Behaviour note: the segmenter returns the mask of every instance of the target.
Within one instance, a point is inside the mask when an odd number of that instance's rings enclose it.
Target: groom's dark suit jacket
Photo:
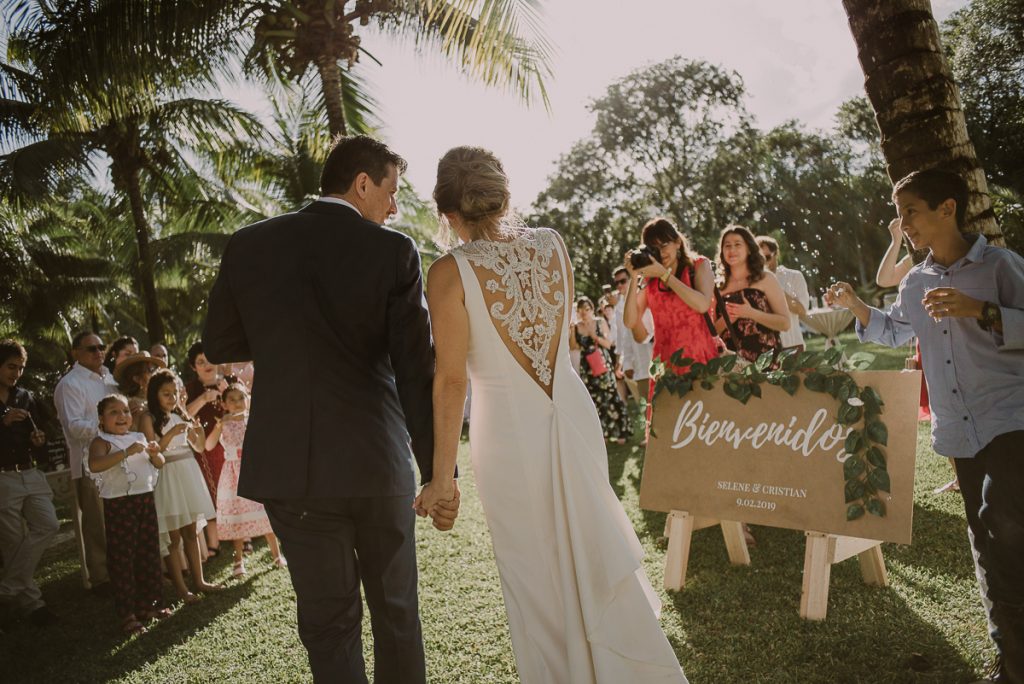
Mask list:
[[[434,365],[428,316],[424,305],[421,267],[415,244],[409,237],[364,219],[347,206],[317,201],[299,211],[249,225],[230,237],[211,296],[203,337],[203,352],[212,363],[254,361],[255,377],[238,494],[256,500],[344,497],[399,496],[415,492],[414,453],[424,483],[431,478],[433,438],[431,391]]]

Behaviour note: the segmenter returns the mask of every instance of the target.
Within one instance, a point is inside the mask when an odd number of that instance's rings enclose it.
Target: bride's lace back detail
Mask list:
[[[558,234],[548,229],[526,230],[508,241],[477,240],[460,246],[453,251],[466,259],[477,278],[484,303],[499,336],[515,359],[550,396],[554,365],[558,350],[559,333],[565,326],[566,299],[565,270]]]

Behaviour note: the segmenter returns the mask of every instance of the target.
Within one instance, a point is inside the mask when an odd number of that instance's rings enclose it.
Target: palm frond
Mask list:
[[[70,175],[92,172],[91,149],[80,137],[59,135],[24,145],[0,157],[0,195],[12,202],[34,201],[48,199],[60,181]]]
[[[384,28],[402,36],[411,37],[417,45],[431,45],[439,49],[443,55],[453,60],[465,73],[490,85],[509,89],[528,104],[539,98],[546,108],[550,107],[545,81],[552,76],[551,61],[554,50],[543,26],[543,3],[539,0],[405,0],[406,12],[416,20],[412,22],[385,23]]]

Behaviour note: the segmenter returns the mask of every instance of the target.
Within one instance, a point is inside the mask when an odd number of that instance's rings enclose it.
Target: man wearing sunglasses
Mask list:
[[[102,502],[92,478],[82,476],[82,458],[92,439],[96,436],[98,428],[97,403],[105,396],[119,391],[115,381],[103,363],[106,346],[97,334],[88,331],[77,334],[72,341],[71,355],[75,362],[71,369],[59,382],[54,393],[54,401],[67,444],[71,474],[75,487],[77,502],[81,512],[81,530],[85,553],[87,577],[86,588],[94,588],[109,581],[106,565],[106,546]]]

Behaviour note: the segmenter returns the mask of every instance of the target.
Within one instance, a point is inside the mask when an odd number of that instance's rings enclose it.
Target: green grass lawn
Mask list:
[[[798,617],[804,547],[802,532],[758,526],[750,567],[730,567],[720,532],[710,528],[695,533],[686,591],[663,594],[662,624],[693,684],[745,682],[968,682],[993,657],[967,543],[960,496],[931,493],[950,478],[950,465],[928,448],[927,426],[922,426],[919,441],[913,546],[884,545],[890,588],[865,587],[854,559],[833,567],[827,620],[817,624]],[[6,636],[0,646],[0,680],[50,682],[276,682],[309,681],[305,653],[295,633],[295,601],[286,571],[272,569],[266,545],[259,541],[247,580],[231,581],[229,558],[214,560],[207,573],[231,588],[178,611],[143,636],[125,640],[118,632],[110,602],[82,590],[70,541],[47,551],[38,573],[47,599],[63,620],[45,631],[25,627]],[[430,683],[513,683],[517,680],[490,543],[465,446],[460,456],[464,509],[454,532],[439,534],[424,521],[418,521],[421,603]],[[666,516],[637,507],[643,450],[634,443],[610,449],[610,477],[647,551],[646,571],[659,588],[666,549],[659,540]],[[898,356],[880,357],[877,365],[902,363],[903,349]],[[371,661],[368,623],[364,616],[367,660]]]

